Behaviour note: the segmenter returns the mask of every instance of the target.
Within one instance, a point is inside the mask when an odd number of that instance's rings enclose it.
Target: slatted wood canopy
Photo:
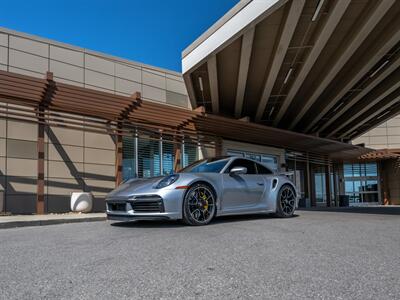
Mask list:
[[[38,158],[37,167],[37,214],[45,213],[44,200],[45,183],[44,172],[44,135],[46,126],[57,126],[106,134],[110,134],[116,136],[116,185],[122,180],[122,135],[130,136],[142,133],[158,138],[162,135],[167,137],[176,144],[181,143],[183,139],[209,147],[215,147],[217,155],[221,145],[222,139],[227,139],[300,151],[321,157],[325,161],[333,161],[352,160],[370,151],[368,149],[330,140],[270,127],[245,121],[207,114],[202,106],[194,111],[153,102],[142,100],[139,93],[135,93],[130,97],[116,95],[54,81],[52,73],[48,72],[44,79],[4,71],[0,71],[0,118],[35,123],[39,124],[37,140]],[[175,155],[179,157],[179,146]]]
[[[201,107],[195,110],[190,110],[140,99],[140,93],[135,93],[130,97],[117,95],[53,81],[52,73],[48,72],[46,78],[42,79],[0,70],[0,98],[2,102],[17,106],[8,106],[0,104],[0,116],[18,120],[29,121],[52,126],[61,126],[74,129],[81,129],[84,123],[85,130],[116,135],[131,135],[137,130],[142,130],[156,134],[162,133],[181,137],[186,137],[195,142],[208,143],[215,146],[222,139],[228,139],[257,144],[273,146],[318,154],[332,160],[345,160],[354,159],[370,151],[365,148],[318,137],[266,126],[246,121],[209,114]]]

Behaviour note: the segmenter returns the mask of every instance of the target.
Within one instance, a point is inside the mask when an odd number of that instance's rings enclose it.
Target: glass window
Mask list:
[[[184,146],[183,165],[183,167],[185,167],[197,161],[198,160],[197,145],[188,143],[185,143]]]
[[[362,188],[361,181],[354,181],[354,192],[360,192],[362,191],[361,186]]]
[[[256,163],[257,170],[258,174],[273,174],[273,172],[267,168],[260,164]]]
[[[345,189],[346,193],[354,192],[354,186],[353,181],[345,181]]]
[[[246,158],[251,159],[257,161],[261,161],[261,155],[259,155],[251,153],[246,153],[245,156]]]
[[[166,175],[173,174],[174,170],[173,171],[174,165],[175,156],[174,149],[174,144],[172,143],[163,141],[163,150],[162,159],[163,157],[162,175]]]
[[[154,140],[139,138],[138,143],[138,173],[139,177],[149,177],[160,176],[160,145],[158,140]]]
[[[344,177],[353,177],[353,173],[352,164],[344,164]]]
[[[123,161],[122,163],[123,167],[123,179],[124,181],[129,179],[132,178],[136,177],[135,166],[135,148],[134,137],[131,137],[123,136],[122,140],[123,146],[123,153],[122,151]]]
[[[314,173],[315,189],[316,201],[319,202],[325,202],[326,200],[326,192],[325,177],[325,173]]]
[[[378,184],[377,180],[367,180],[366,185],[366,189],[364,190],[369,191],[378,191]]]
[[[256,161],[261,162],[265,165],[271,170],[276,171],[278,170],[278,159],[277,157],[273,155],[263,154],[253,153],[244,151],[232,150],[228,150],[227,153],[230,156],[245,157]]]
[[[200,160],[196,162],[193,163],[180,171],[180,172],[185,173],[217,173],[221,172],[229,160],[229,158],[210,158],[208,159]]]
[[[267,166],[272,170],[277,171],[278,169],[278,160],[276,156],[268,155],[262,155],[261,158],[261,162],[265,164]]]
[[[371,177],[379,176],[378,175],[377,164],[375,163],[370,163],[366,164],[366,176]]]
[[[246,159],[235,159],[231,164],[228,169],[229,170],[228,172],[232,171],[230,170],[236,167],[243,167],[247,168],[247,174],[257,174],[256,168],[254,162]]]
[[[244,153],[243,152],[235,151],[228,150],[227,153],[230,157],[231,156],[244,157]]]
[[[354,203],[371,202],[379,202],[378,174],[378,170],[377,163],[366,163],[344,164],[345,188],[345,193],[350,196],[350,202]]]

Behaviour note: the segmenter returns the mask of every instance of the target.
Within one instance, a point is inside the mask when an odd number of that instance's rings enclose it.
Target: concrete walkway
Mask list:
[[[86,214],[74,213],[68,213],[66,214],[57,214],[35,215],[20,215],[4,216],[0,216],[0,229],[19,227],[28,226],[34,226],[49,225],[67,223],[88,222],[99,221],[103,221],[107,219],[105,213],[90,213]]]

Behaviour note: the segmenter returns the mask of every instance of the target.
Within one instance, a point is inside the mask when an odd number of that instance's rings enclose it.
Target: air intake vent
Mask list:
[[[130,202],[132,209],[136,212],[148,213],[149,212],[164,212],[164,209],[163,202],[162,198],[157,195],[151,195],[147,196],[139,196],[134,199],[134,201]]]
[[[272,188],[275,189],[278,183],[278,179],[274,178],[272,184]]]

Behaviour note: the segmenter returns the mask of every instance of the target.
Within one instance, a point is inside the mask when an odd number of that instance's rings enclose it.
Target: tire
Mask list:
[[[214,217],[216,213],[216,196],[213,190],[209,185],[201,183],[197,183],[190,187],[186,193],[184,198],[183,205],[183,222],[188,225],[195,226],[208,225]]]
[[[288,184],[284,184],[280,189],[278,193],[277,201],[276,216],[277,216],[281,218],[288,218],[293,216],[296,206],[296,192],[294,188],[290,185]]]

